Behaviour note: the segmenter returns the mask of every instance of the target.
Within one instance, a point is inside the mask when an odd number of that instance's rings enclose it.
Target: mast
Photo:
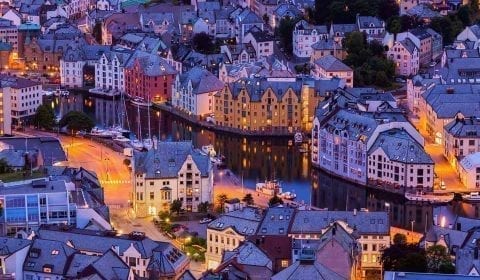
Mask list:
[[[138,103],[137,105],[137,136],[138,140],[140,140],[141,142],[142,137],[141,133],[140,116],[140,108]]]
[[[148,139],[152,140],[151,129],[151,125],[150,114],[151,106],[150,108],[151,102],[150,93],[148,96],[147,108],[148,124]]]

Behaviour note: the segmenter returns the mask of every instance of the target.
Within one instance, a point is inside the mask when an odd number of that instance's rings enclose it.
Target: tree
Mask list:
[[[450,257],[447,252],[446,248],[444,246],[440,245],[435,245],[428,247],[426,251],[426,256],[428,268],[429,272],[437,273],[439,272],[441,267],[449,269],[448,268],[448,266],[452,265]]]
[[[391,18],[399,15],[399,5],[398,5],[396,0],[382,0],[384,1],[380,1],[378,11],[378,16],[385,21],[386,21]]]
[[[253,205],[254,203],[254,199],[251,193],[247,193],[242,200],[246,205]]]
[[[89,116],[82,112],[78,111],[72,111],[63,116],[59,123],[60,128],[61,127],[68,127],[66,128],[70,131],[75,132],[82,130],[89,131],[93,128],[95,124],[93,120]]]
[[[269,201],[269,206],[273,206],[279,204],[283,204],[283,200],[279,197],[276,195],[274,195]]]
[[[394,235],[393,239],[393,243],[394,245],[398,245],[403,246],[407,244],[407,238],[404,234],[398,233]]]
[[[417,272],[427,272],[427,263],[424,250],[419,248],[418,244],[392,244],[391,246],[383,250],[381,260],[385,271],[394,271]]]
[[[131,160],[127,158],[126,157],[123,161],[123,164],[128,167],[130,166],[131,162]]]
[[[96,41],[100,44],[102,44],[102,24],[101,22],[97,22],[94,26],[92,33]]]
[[[226,201],[227,199],[228,201],[228,196],[226,194],[222,193],[218,195],[217,196],[217,202],[218,206],[217,211],[221,213],[225,212],[224,211],[224,205]]]
[[[198,211],[201,213],[206,213],[208,212],[210,207],[210,203],[206,201],[205,202],[201,202],[198,206]]]
[[[171,204],[170,209],[171,212],[176,212],[178,216],[182,208],[182,201],[178,199],[174,199],[176,200],[173,200]]]
[[[463,26],[470,26],[472,22],[472,16],[471,18],[472,12],[470,6],[465,5],[463,6],[462,6],[458,9],[457,14],[458,19],[462,22]]]
[[[298,22],[298,19],[288,17],[281,19],[281,20],[276,30],[276,33],[280,39],[280,42],[285,51],[289,54],[291,54],[293,50],[292,39],[293,41],[293,31],[297,22]]]
[[[0,174],[2,174],[10,172],[11,170],[10,166],[8,164],[7,160],[5,158],[1,158],[0,161]]]
[[[193,36],[192,41],[193,48],[197,51],[201,53],[207,54],[211,53],[215,50],[215,46],[212,41],[212,39],[209,35],[204,32],[200,32],[202,33],[198,33]]]
[[[43,104],[38,107],[34,116],[34,124],[39,128],[43,128],[49,130],[50,130],[54,127],[55,123],[55,115],[53,110],[50,106]]]
[[[387,31],[394,34],[395,37],[398,33],[402,32],[402,28],[401,19],[398,17],[393,17],[388,21],[387,26]]]

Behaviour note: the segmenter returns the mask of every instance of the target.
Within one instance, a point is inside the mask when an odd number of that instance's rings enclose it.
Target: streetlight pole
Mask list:
[[[410,221],[411,225],[411,243],[413,243],[413,230],[414,222],[416,221],[412,220]]]

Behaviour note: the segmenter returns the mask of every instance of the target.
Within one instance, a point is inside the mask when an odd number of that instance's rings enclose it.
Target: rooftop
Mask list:
[[[244,208],[226,213],[222,215],[215,220],[209,223],[207,227],[208,229],[213,230],[222,231],[226,229],[231,228],[239,234],[244,235],[254,235],[257,231],[257,229],[261,221],[262,217],[258,208],[250,207],[244,207]]]

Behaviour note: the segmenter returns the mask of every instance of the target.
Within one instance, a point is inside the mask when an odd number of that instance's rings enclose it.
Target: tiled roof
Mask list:
[[[253,235],[256,233],[262,217],[257,208],[249,207],[244,207],[244,208],[234,211],[226,213],[222,215],[213,221],[208,224],[208,229],[217,230],[222,231],[228,228],[234,229],[237,233],[245,236],[248,235]]]
[[[135,62],[139,61],[138,62],[144,75],[149,76],[175,75],[177,72],[167,61],[158,55],[145,52],[137,50],[134,53],[131,58],[127,63],[126,68],[132,68]]]
[[[295,30],[303,30],[303,34],[306,35],[310,35],[314,29],[317,33],[318,34],[326,34],[328,33],[327,26],[325,25],[318,25],[316,26],[308,23],[304,20],[300,20],[295,26]]]
[[[349,71],[353,71],[352,69],[343,63],[343,62],[332,55],[327,55],[322,57],[315,60],[314,63],[319,67],[323,69],[328,72],[338,72]]]
[[[288,230],[292,221],[293,221],[294,209],[287,207],[279,206],[277,207],[271,207],[267,209],[263,219],[258,229],[258,235],[288,235]]]
[[[417,47],[415,45],[409,38],[406,38],[398,43],[402,44],[407,51],[412,54]]]
[[[334,33],[334,35],[336,35],[335,33],[339,32],[341,36],[346,35],[346,34],[351,32],[358,31],[358,27],[357,24],[332,24],[331,27]]]
[[[149,273],[153,273],[153,275],[158,275],[155,273],[158,273],[164,277],[175,277],[177,272],[179,268],[184,267],[189,263],[189,260],[185,254],[171,244],[164,242],[158,247],[153,251],[153,255],[148,264],[147,269]]]
[[[419,4],[409,9],[406,13],[410,16],[421,18],[430,18],[439,17],[442,15],[441,14],[429,8],[427,5],[423,4]]]
[[[180,80],[182,87],[187,88],[188,84],[191,83],[193,89],[192,94],[198,94],[214,92],[218,91],[223,89],[224,85],[219,79],[207,70],[201,67],[194,67],[187,72],[180,75]]]
[[[58,275],[63,275],[68,263],[69,257],[75,253],[75,250],[68,246],[63,242],[53,240],[41,239],[35,239],[32,245],[23,265],[23,270],[26,272],[36,272],[43,273],[45,268],[51,268],[51,274]]]
[[[324,265],[317,262],[309,263],[303,263],[300,261],[296,261],[295,263],[281,271],[275,275],[270,279],[275,280],[301,280],[306,279],[329,280],[346,280],[346,279],[324,266]]]
[[[442,118],[451,119],[455,117],[458,112],[461,112],[465,117],[476,116],[480,115],[480,91],[480,85],[462,84],[455,84],[453,85],[436,85],[429,88],[423,95],[423,97],[426,101],[426,103],[430,105],[435,112],[438,118]]]
[[[477,227],[470,230],[467,235],[463,243],[456,253],[455,264],[457,274],[469,274],[470,270],[474,267],[480,272],[480,259],[474,257],[475,252],[476,250],[478,255],[478,253],[480,242],[480,228]]]
[[[461,167],[468,171],[471,170],[475,170],[480,167],[480,152],[476,152],[468,155],[463,158],[460,162]]]
[[[53,162],[60,161],[66,161],[66,156],[64,151],[58,139],[51,137],[30,137],[26,139],[25,137],[15,137],[7,138],[3,137],[5,138],[0,139],[0,143],[7,145],[14,149],[19,150],[24,150],[26,144],[29,149],[39,150],[42,154],[45,160],[52,159],[53,157]],[[22,87],[25,84],[21,83]]]
[[[358,28],[363,28],[361,29],[370,28],[384,28],[385,26],[385,22],[376,17],[370,16],[357,16],[357,20]]]
[[[444,127],[445,131],[455,137],[460,138],[480,138],[480,117],[473,117],[467,118],[463,118],[461,119],[457,118],[449,123]]]
[[[16,238],[5,237],[1,237],[3,238],[0,238],[0,256],[2,256],[7,257],[24,248],[31,245],[33,241],[29,240]]]
[[[272,262],[268,256],[259,248],[251,241],[245,241],[244,243],[232,251],[225,251],[223,256],[222,263],[228,262],[234,259],[237,264],[249,266],[255,266],[264,267],[272,270]]]

